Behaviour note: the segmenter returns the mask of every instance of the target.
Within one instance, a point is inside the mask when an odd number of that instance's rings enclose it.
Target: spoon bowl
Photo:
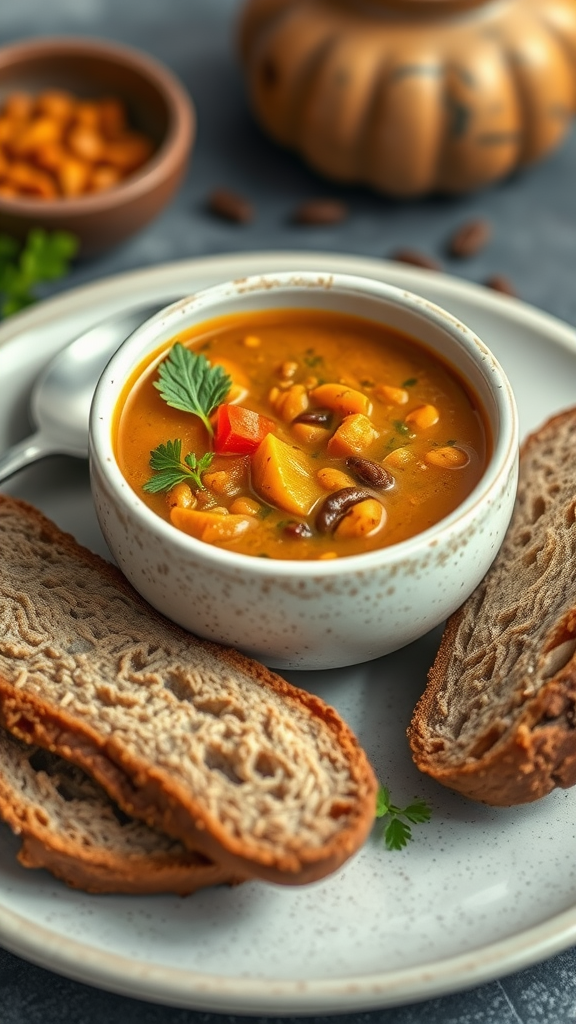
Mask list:
[[[162,307],[157,304],[137,307],[109,318],[83,333],[58,353],[46,366],[35,382],[30,399],[30,413],[35,432],[12,447],[0,457],[0,483],[25,466],[49,455],[64,454],[80,458],[88,458],[88,435],[90,407],[97,382],[107,363],[118,348],[134,330]]]

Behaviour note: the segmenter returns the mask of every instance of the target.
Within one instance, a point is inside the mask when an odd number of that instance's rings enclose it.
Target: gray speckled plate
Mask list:
[[[514,971],[576,942],[576,791],[557,792],[532,806],[503,810],[475,806],[418,775],[411,762],[403,734],[439,640],[437,632],[380,661],[338,671],[291,674],[291,678],[333,703],[356,730],[381,779],[389,785],[397,803],[419,794],[433,805],[433,821],[415,829],[415,841],[401,853],[386,853],[378,827],[360,854],[334,877],[302,889],[285,889],[254,883],[202,892],[190,898],[89,896],[68,890],[45,873],[26,871],[14,860],[19,842],[0,825],[0,942],[13,952],[60,973],[122,993],[169,1004],[223,1012],[286,1015],[362,1010],[440,995]],[[500,359],[516,391],[523,433],[576,399],[576,334],[567,326],[519,302],[451,278],[397,264],[333,254],[262,253],[183,262],[119,276],[75,290],[31,309],[0,326],[2,398],[0,405],[0,450],[27,433],[27,394],[44,360],[80,331],[124,306],[169,299],[226,278],[283,270],[342,271],[376,277],[420,293],[452,311],[478,333]],[[107,554],[93,512],[85,463],[54,457],[18,475],[5,489],[35,503],[88,546]]]

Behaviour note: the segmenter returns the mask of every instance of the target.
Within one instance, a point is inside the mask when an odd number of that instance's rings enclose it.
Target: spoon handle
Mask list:
[[[40,459],[50,454],[50,450],[46,446],[40,434],[36,433],[15,444],[0,456],[0,483],[27,465]]]

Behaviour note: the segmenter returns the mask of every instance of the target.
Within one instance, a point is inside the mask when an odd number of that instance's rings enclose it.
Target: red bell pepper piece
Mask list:
[[[214,440],[215,453],[252,454],[267,434],[276,430],[274,421],[253,411],[234,404],[221,404],[217,410]]]

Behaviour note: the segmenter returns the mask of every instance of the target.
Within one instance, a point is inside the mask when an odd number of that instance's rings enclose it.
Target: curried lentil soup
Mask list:
[[[126,386],[115,415],[115,451],[122,474],[153,511],[184,532],[204,541],[253,556],[286,559],[327,559],[353,555],[400,542],[432,526],[455,509],[479,481],[489,458],[490,441],[479,407],[455,372],[415,340],[377,323],[344,314],[310,310],[277,310],[215,318],[177,336],[170,347],[154,354]]]

